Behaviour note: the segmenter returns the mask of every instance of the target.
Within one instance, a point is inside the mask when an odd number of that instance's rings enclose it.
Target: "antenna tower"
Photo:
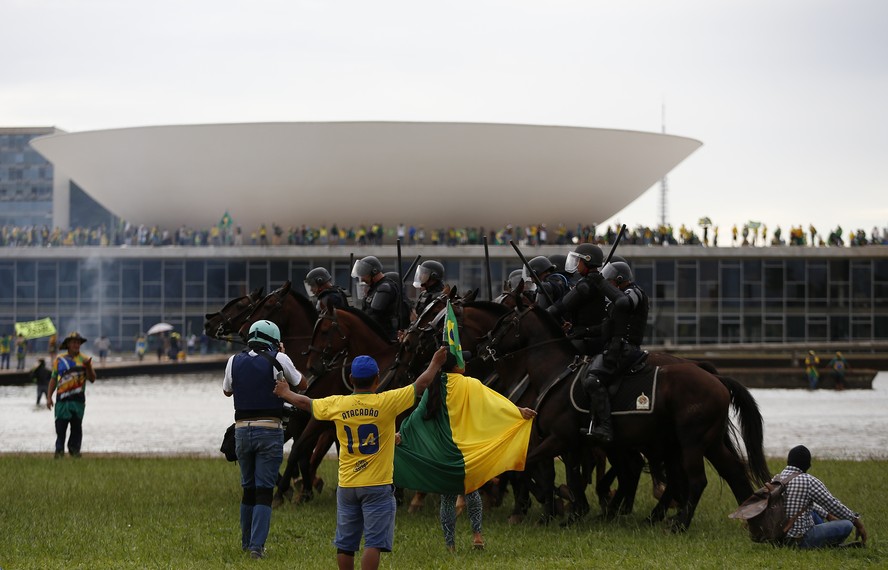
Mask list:
[[[665,175],[661,180],[660,203],[660,226],[667,226],[668,200],[668,181]],[[661,108],[661,117],[662,133],[666,134],[665,119],[665,102],[663,102]]]

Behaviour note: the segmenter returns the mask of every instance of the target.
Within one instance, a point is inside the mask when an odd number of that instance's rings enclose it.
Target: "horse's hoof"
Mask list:
[[[524,516],[522,515],[512,514],[507,520],[508,524],[513,525],[521,524],[523,521]]]
[[[314,490],[319,494],[321,493],[325,485],[324,479],[320,478],[316,478],[314,482]]]
[[[554,501],[554,511],[556,516],[560,517],[564,516],[565,512],[565,501],[559,498]]]
[[[294,497],[294,489],[295,488],[291,487],[283,491],[281,498],[282,500],[286,500],[288,502],[292,502]]]
[[[688,527],[685,523],[677,519],[673,519],[670,526],[670,531],[674,534],[681,534],[687,531]]]
[[[294,504],[300,505],[311,501],[313,497],[313,493],[309,492],[301,492],[294,500]]]
[[[280,493],[276,491],[273,496],[271,507],[274,509],[278,508],[282,506],[284,502],[284,498]]]

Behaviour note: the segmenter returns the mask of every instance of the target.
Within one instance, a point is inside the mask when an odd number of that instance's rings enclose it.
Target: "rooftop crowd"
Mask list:
[[[422,226],[406,226],[386,227],[376,224],[345,227],[336,225],[313,227],[304,225],[285,228],[275,223],[245,230],[238,226],[223,223],[204,229],[194,229],[183,226],[172,230],[155,226],[137,225],[121,221],[117,226],[78,227],[66,229],[31,226],[26,227],[4,226],[0,229],[0,246],[35,247],[114,246],[150,247],[155,246],[274,246],[379,245],[399,239],[405,245],[442,246],[480,245],[486,235],[490,245],[505,245],[514,240],[524,245],[591,243],[612,244],[618,231],[616,226],[599,228],[591,224],[569,228],[562,224],[550,229],[544,224],[521,226],[507,225],[498,229],[486,229],[482,227],[439,227],[427,230]],[[814,227],[793,226],[787,234],[777,225],[771,232],[766,225],[755,222],[739,226],[733,225],[725,236],[717,225],[680,226],[677,230],[671,225],[652,227],[638,225],[627,230],[623,243],[638,245],[678,245],[724,247],[803,246],[839,246],[888,245],[888,226],[882,229],[874,227],[868,235],[862,228],[845,233],[840,225],[827,232],[820,232]]]

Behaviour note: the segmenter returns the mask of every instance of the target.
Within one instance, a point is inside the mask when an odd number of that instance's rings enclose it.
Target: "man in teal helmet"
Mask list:
[[[273,394],[276,379],[285,379],[291,387],[303,391],[308,385],[284,351],[278,326],[269,320],[260,320],[251,325],[247,339],[248,349],[229,358],[223,382],[223,392],[227,397],[234,396],[236,453],[240,467],[243,492],[240,510],[242,549],[250,552],[251,558],[263,558],[265,553],[265,542],[269,532],[273,491],[283,457],[284,434],[282,429],[283,401]]]

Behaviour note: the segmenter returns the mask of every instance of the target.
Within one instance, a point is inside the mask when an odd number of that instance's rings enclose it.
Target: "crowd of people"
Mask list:
[[[195,229],[184,226],[172,229],[121,222],[115,226],[78,227],[67,229],[31,226],[26,227],[4,226],[0,229],[0,246],[33,247],[111,246],[146,247],[177,246],[185,247],[206,246],[274,246],[379,245],[399,239],[405,245],[439,246],[481,245],[486,237],[488,245],[506,245],[512,240],[530,246],[551,244],[566,245],[577,243],[612,244],[619,230],[615,225],[601,228],[593,224],[578,224],[570,229],[562,223],[550,229],[544,224],[517,225],[508,224],[500,228],[470,227],[437,227],[427,229],[423,226],[399,224],[394,227],[385,227],[381,224],[350,226],[331,225],[311,226],[302,225],[285,227],[274,223],[249,229],[222,223],[205,229]],[[869,233],[862,229],[845,232],[840,225],[824,233],[814,227],[792,226],[787,236],[778,225],[770,231],[766,224],[752,222],[732,226],[727,236],[720,234],[720,226],[708,224],[651,227],[637,224],[627,230],[626,243],[637,245],[690,245],[716,247],[809,246],[832,247],[888,244],[888,228],[873,227]]]

